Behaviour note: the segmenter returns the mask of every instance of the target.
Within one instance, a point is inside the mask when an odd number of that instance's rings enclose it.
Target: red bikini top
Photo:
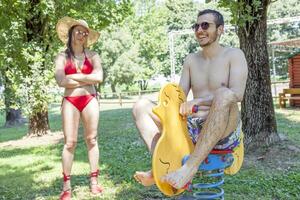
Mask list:
[[[77,72],[76,66],[74,64],[71,59],[67,59],[67,62],[66,62],[64,70],[65,70],[65,74],[68,75],[73,74],[80,73],[80,72]],[[85,59],[83,63],[83,66],[81,67],[81,73],[85,74],[90,74],[93,70],[93,66],[89,60],[88,60],[86,56],[85,55]]]

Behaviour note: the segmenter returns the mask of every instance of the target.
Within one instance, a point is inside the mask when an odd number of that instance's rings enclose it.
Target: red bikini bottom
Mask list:
[[[64,97],[65,99],[71,103],[81,112],[83,111],[83,110],[86,106],[96,95],[94,94],[89,94],[91,95],[76,96],[72,96]]]

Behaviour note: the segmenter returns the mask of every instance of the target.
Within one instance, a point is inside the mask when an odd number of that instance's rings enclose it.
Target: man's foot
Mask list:
[[[150,171],[144,172],[137,171],[134,175],[135,180],[144,186],[150,186],[155,184],[155,182],[151,169]]]
[[[185,187],[191,180],[197,172],[198,168],[192,168],[188,167],[185,165],[182,166],[182,167],[177,170],[173,172],[169,173],[161,178],[161,181],[169,183],[170,185],[177,189],[181,189]]]

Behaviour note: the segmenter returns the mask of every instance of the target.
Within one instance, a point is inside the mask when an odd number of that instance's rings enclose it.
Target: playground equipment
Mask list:
[[[179,113],[180,104],[186,101],[185,94],[179,86],[175,84],[168,84],[160,90],[158,107],[157,105],[152,111],[160,118],[163,129],[162,134],[157,144],[153,154],[152,163],[152,171],[157,186],[161,192],[168,196],[178,195],[186,190],[184,189],[193,190],[193,197],[197,199],[224,199],[224,191],[221,187],[224,182],[224,174],[234,174],[238,172],[243,162],[244,151],[243,138],[241,138],[240,143],[234,150],[213,150],[199,167],[199,172],[202,177],[206,176],[212,179],[209,183],[199,183],[189,184],[187,188],[177,189],[166,183],[162,183],[160,179],[163,175],[176,170],[182,166],[187,161],[189,156],[194,151],[194,146],[188,134],[187,125],[187,121],[180,116]]]
[[[176,195],[182,193],[185,189],[180,189],[178,190],[166,183],[161,182],[160,179],[162,176],[181,167],[182,163],[182,158],[187,155],[193,152],[194,146],[188,135],[187,125],[187,121],[180,116],[179,113],[180,104],[186,101],[186,97],[183,91],[178,85],[174,84],[168,84],[160,90],[158,107],[157,105],[153,110],[153,111],[160,119],[163,125],[163,129],[161,137],[158,141],[153,154],[152,161],[152,165],[153,175],[157,186],[165,195],[170,196]]]

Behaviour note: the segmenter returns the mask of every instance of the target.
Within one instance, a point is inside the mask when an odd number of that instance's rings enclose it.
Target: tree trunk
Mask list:
[[[141,90],[146,90],[148,85],[148,81],[146,80],[139,80],[138,82]]]
[[[118,96],[116,93],[116,84],[114,83],[109,84],[111,85],[111,89],[113,94],[113,98],[117,98]]]
[[[24,124],[26,120],[22,117],[21,110],[19,109],[15,109],[9,108],[7,109],[6,110],[6,121],[4,127],[11,127]]]
[[[266,36],[267,28],[267,7],[269,2],[266,0],[262,0],[262,9],[257,10],[256,16],[260,15],[262,17],[258,20],[255,20],[252,25],[247,24],[246,27],[239,27],[238,34],[240,41],[240,47],[245,53],[249,68],[248,77],[244,99],[242,103],[242,112],[243,130],[245,134],[245,144],[248,149],[256,148],[265,145],[269,145],[280,140],[278,135],[272,96],[271,89],[270,72],[267,48],[267,34]],[[248,6],[252,6],[250,2]]]
[[[47,134],[49,130],[49,124],[48,115],[48,111],[42,111],[37,113],[34,115],[33,113],[30,117],[29,122],[29,131],[28,135],[31,136],[41,136]]]
[[[97,84],[95,87],[97,94],[98,96],[99,94],[98,98],[102,98],[101,95],[101,84]]]
[[[14,104],[13,101],[16,102],[18,102],[15,89],[13,89],[12,85],[14,84],[8,79],[10,78],[5,77],[4,80],[4,89],[5,87],[4,94],[4,99],[6,115],[6,119],[4,127],[10,127],[19,125],[24,124],[25,120],[22,116],[21,111],[20,109],[16,109],[12,108],[13,104]]]
[[[111,89],[113,93],[116,93],[116,85],[113,83],[111,83]]]
[[[30,42],[35,41],[41,44],[46,47],[44,56],[46,56],[49,45],[45,45],[45,41],[47,41],[47,37],[46,39],[44,35],[45,29],[47,26],[47,21],[45,17],[44,19],[41,12],[36,10],[35,8],[40,5],[40,0],[30,0],[30,4],[31,6],[29,10],[29,12],[34,13],[27,21],[26,19],[26,30],[27,42]],[[40,102],[37,106],[32,108],[32,112],[29,117],[29,128],[28,135],[31,136],[39,136],[47,134],[49,130],[48,111],[47,106],[47,102],[39,99],[37,99],[41,101]],[[42,92],[43,88],[40,88],[42,94]],[[43,67],[45,68],[45,62]],[[43,70],[43,68],[40,69]],[[41,74],[43,74],[42,71]],[[31,64],[30,62],[29,65]],[[44,108],[46,109],[41,109]],[[38,111],[33,111],[36,110]]]

